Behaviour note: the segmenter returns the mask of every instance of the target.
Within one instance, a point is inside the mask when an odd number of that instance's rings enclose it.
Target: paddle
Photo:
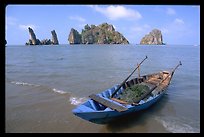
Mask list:
[[[169,78],[170,74],[172,79],[172,74],[173,76],[174,72],[178,67],[178,66],[182,65],[181,60],[178,65],[172,70],[172,72],[167,75],[163,80],[158,83],[156,84],[158,85],[156,85],[150,90],[141,96],[138,100],[134,101],[135,104],[136,102],[136,104],[146,97],[148,95],[162,83],[168,78]]]
[[[147,55],[141,62],[138,66],[137,64],[137,66],[129,76],[125,79],[113,93],[111,96],[112,99],[113,97],[123,85],[131,76],[137,69],[138,67],[139,69],[139,66],[143,63],[146,58],[147,60]]]

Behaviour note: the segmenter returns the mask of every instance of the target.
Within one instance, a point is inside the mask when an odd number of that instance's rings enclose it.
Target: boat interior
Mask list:
[[[144,75],[144,76],[132,79],[126,82],[125,83],[116,94],[114,98],[116,98],[113,100],[117,102],[118,103],[122,103],[123,105],[122,101],[120,102],[121,101],[117,99],[117,96],[123,92],[127,87],[131,87],[132,85],[139,84],[139,83],[147,85],[150,89],[157,85],[159,83],[160,83],[155,90],[153,90],[151,94],[147,96],[145,100],[150,96],[155,96],[156,94],[160,94],[160,92],[164,91],[164,90],[168,85],[170,81],[171,78],[169,74],[171,72],[166,71],[162,71],[162,72],[146,75]],[[100,111],[101,110],[105,110],[107,107],[104,105],[103,105],[92,99],[87,102],[86,103],[85,105],[90,108],[94,110]],[[117,89],[118,85],[115,86],[107,90],[102,92],[102,93],[97,94],[98,96],[106,99],[110,99],[111,100],[110,98],[114,91]],[[112,103],[107,100],[111,105]],[[170,78],[165,78],[168,77]]]

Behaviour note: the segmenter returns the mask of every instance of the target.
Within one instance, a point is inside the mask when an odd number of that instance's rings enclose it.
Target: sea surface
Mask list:
[[[5,129],[7,133],[100,133],[200,133],[200,46],[188,45],[145,46],[137,45],[81,45],[35,46],[13,45],[8,45],[5,49],[6,56],[5,93]],[[181,61],[183,65],[176,70],[166,93],[161,100],[148,109],[144,111],[132,114],[122,118],[112,123],[105,125],[95,124],[84,120],[72,114],[72,109],[87,100],[89,95],[93,93],[98,93],[112,87],[116,84],[120,84],[146,56],[148,57],[141,66],[140,71],[141,75],[152,73],[164,70],[171,70]],[[132,77],[136,77],[139,73],[136,71]]]

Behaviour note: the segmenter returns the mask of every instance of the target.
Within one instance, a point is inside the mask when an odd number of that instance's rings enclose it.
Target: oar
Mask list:
[[[137,64],[137,66],[129,76],[121,83],[119,87],[115,90],[111,96],[112,99],[113,97],[123,85],[131,76],[137,69],[144,61],[146,58],[147,60],[147,55],[141,62],[138,66]]]
[[[182,65],[181,60],[178,65],[172,70],[172,72],[167,75],[163,80],[158,83],[156,84],[158,85],[156,85],[150,90],[141,96],[138,100],[134,101],[135,104],[136,102],[136,104],[146,97],[148,95],[162,83],[168,78],[169,78],[170,74],[171,75],[171,79],[173,75],[175,70],[181,65]]]

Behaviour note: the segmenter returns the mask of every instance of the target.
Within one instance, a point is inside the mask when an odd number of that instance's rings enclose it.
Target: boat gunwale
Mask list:
[[[168,84],[165,88],[160,91],[161,92],[153,96],[152,97],[151,99],[147,98],[149,99],[146,99],[146,101],[142,100],[136,104],[129,104],[123,105],[127,108],[129,109],[125,111],[127,111],[131,108],[133,108],[140,105],[147,103],[152,100],[154,100],[158,96],[163,93],[168,86]],[[158,74],[165,72],[164,71],[159,71],[159,72],[149,74],[145,75],[142,76],[138,78],[138,77],[132,79],[126,82],[127,83],[135,79],[147,79],[145,78],[150,77],[156,75],[160,75]],[[97,94],[95,95],[101,96],[105,98],[110,98],[108,97],[104,97],[104,93],[109,92],[110,92],[109,90],[111,89],[115,89],[119,86],[117,83],[116,85]],[[80,105],[83,105],[87,107],[88,107],[93,110],[93,111],[90,111],[90,113],[97,112],[105,112],[108,107],[105,107],[105,109],[99,110],[94,110],[94,109],[89,107],[90,106],[84,105],[89,101],[93,99],[88,99],[87,101]],[[125,90],[124,85],[125,87],[125,82],[123,86],[122,85],[123,89],[119,89],[121,90],[118,92],[123,92]],[[109,113],[111,111],[115,111],[117,110],[109,109],[108,108]],[[168,74],[172,73],[170,71],[165,71],[166,72],[170,73]],[[171,78],[171,76],[168,81],[170,82]],[[116,96],[118,96],[119,93],[115,95]],[[93,100],[96,103],[101,104],[97,102]],[[139,83],[145,82],[143,81]],[[111,93],[112,92],[114,91],[111,91]],[[139,84],[138,82],[137,84]],[[88,110],[87,112],[89,112]],[[119,113],[121,113],[120,111]]]

